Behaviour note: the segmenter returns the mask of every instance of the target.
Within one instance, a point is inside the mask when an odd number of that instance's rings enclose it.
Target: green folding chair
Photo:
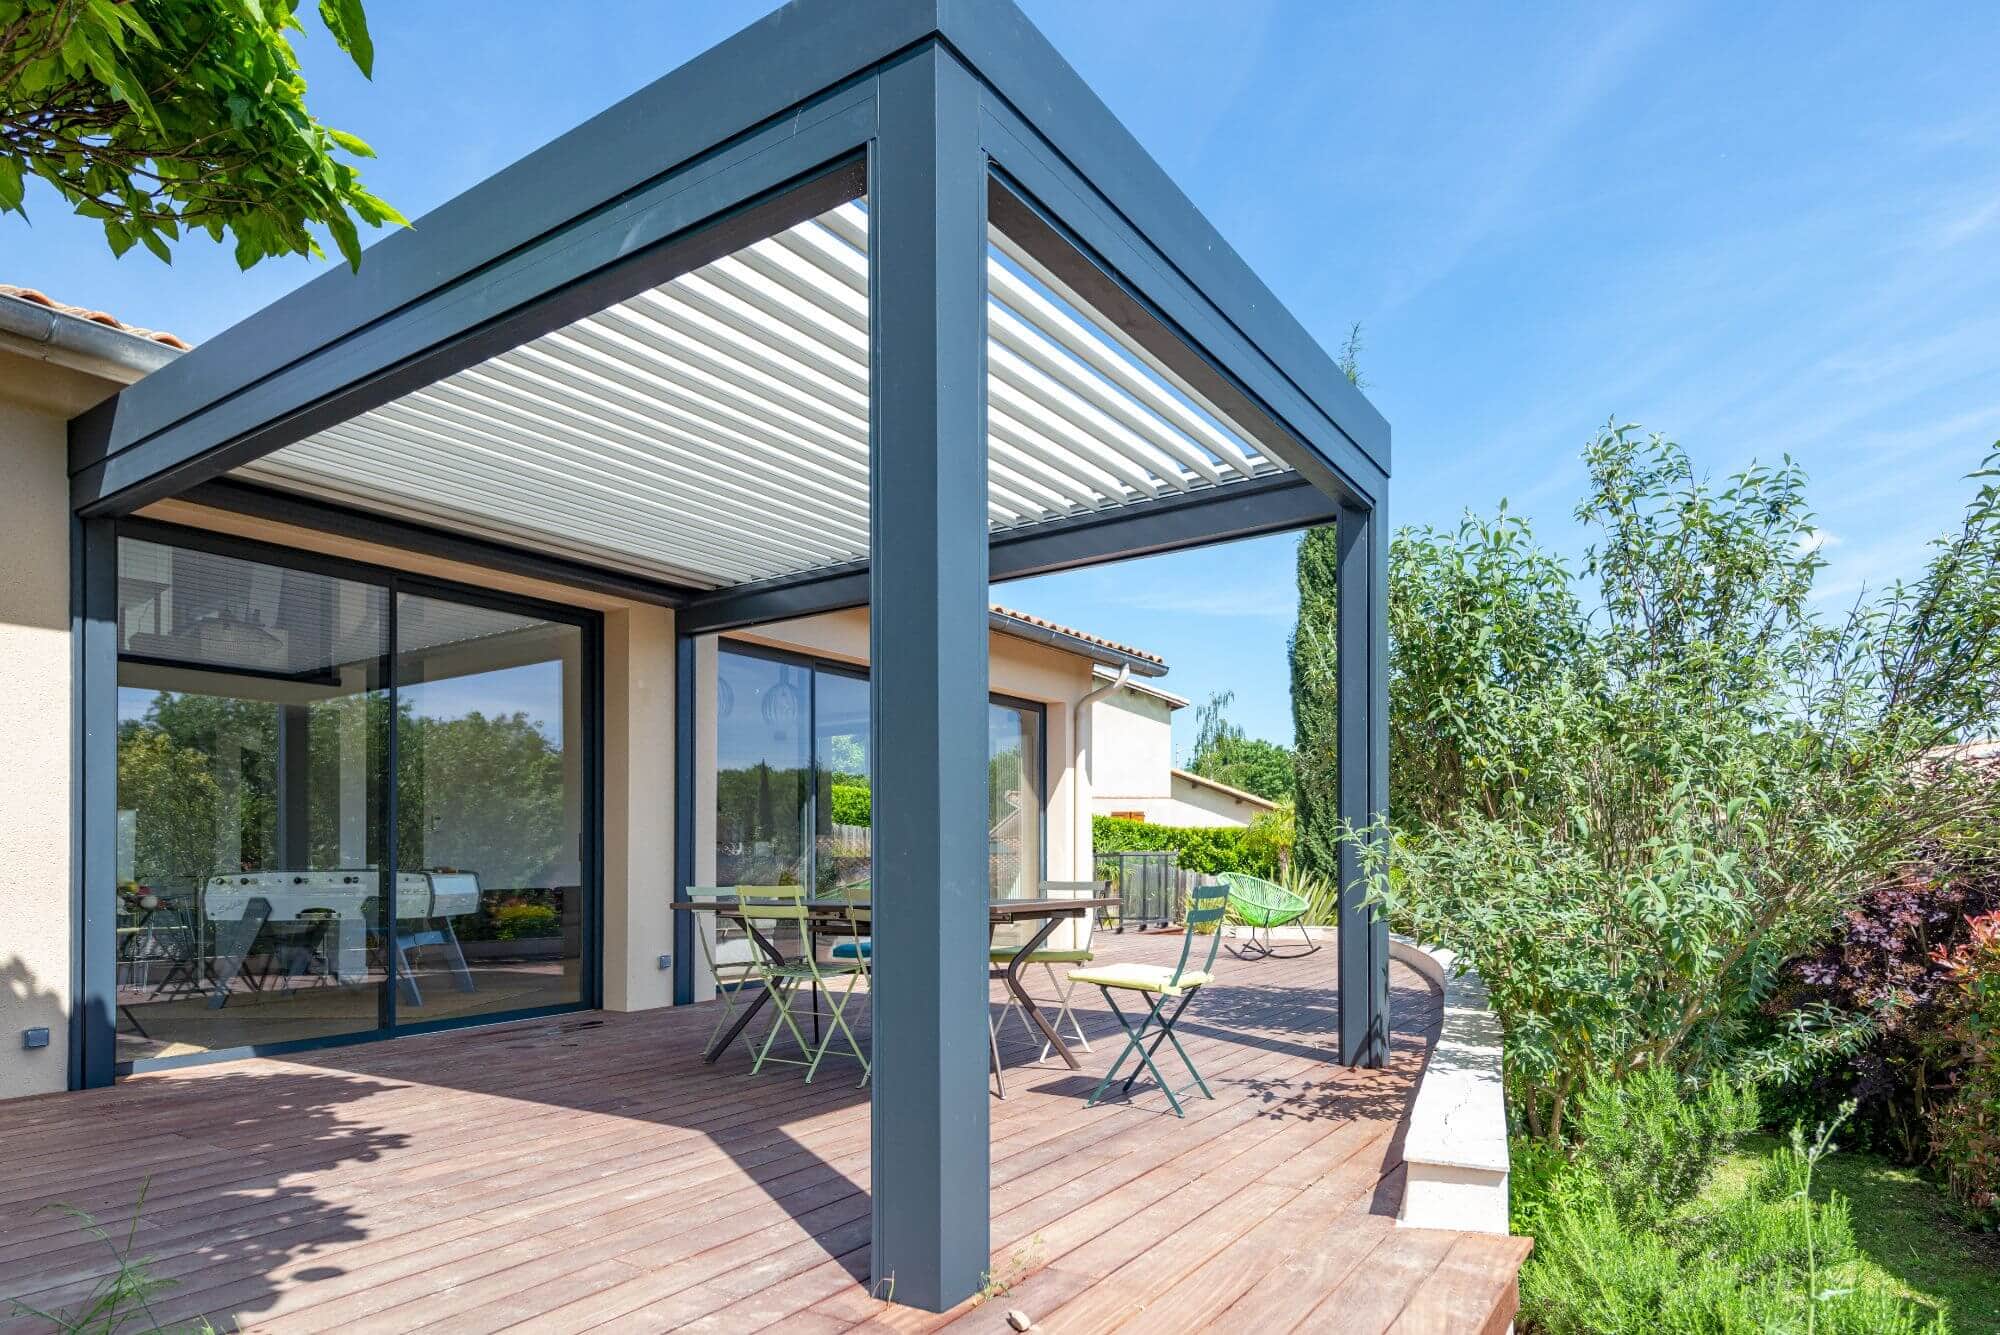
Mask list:
[[[738,996],[761,985],[758,966],[763,954],[746,929],[739,934],[724,938],[725,920],[717,915],[712,920],[714,930],[712,934],[704,923],[696,922],[694,932],[715,987],[716,997],[722,1004],[721,1013],[703,1045],[706,1051],[737,1015]],[[690,886],[687,890],[687,900],[694,902],[733,900],[739,895],[735,887]],[[740,1037],[754,1058],[756,1049],[756,1037],[747,1028]]]
[[[1091,946],[1095,914],[1093,910],[1069,921],[1070,946],[1041,948],[1030,953],[1025,962],[1027,967],[1042,966],[1055,993],[1059,1010],[1053,1026],[1060,1034],[1067,1023],[1070,1034],[1085,1052],[1093,1050],[1071,1006],[1076,985],[1074,973],[1066,980],[1057,980],[1055,965],[1086,965],[1095,959]],[[1001,1023],[1011,1011],[1031,1040],[1043,1040],[1037,1063],[1046,1061],[1053,1047],[1031,1022],[1012,993],[1007,992]],[[1056,891],[1088,895],[1109,893],[1108,882],[1042,882],[1040,889],[1045,897]],[[997,941],[989,945],[989,965],[1004,968],[1012,962],[1021,942],[1009,943]],[[992,1037],[997,1052],[997,1028]]]
[[[1297,924],[1305,941],[1305,950],[1290,952],[1290,958],[1312,953],[1320,948],[1302,921],[1311,907],[1306,899],[1269,880],[1243,873],[1227,872],[1220,875],[1229,888],[1228,907],[1243,922],[1252,928],[1251,935],[1243,949],[1231,948],[1239,959],[1252,952],[1261,957],[1278,957],[1271,934],[1274,928]]]
[[[845,1019],[844,1009],[854,994],[855,984],[865,976],[866,965],[860,960],[835,959],[822,963],[809,948],[802,958],[776,963],[761,959],[756,964],[758,975],[778,1015],[756,1054],[751,1074],[759,1073],[766,1062],[806,1066],[806,1079],[809,1084],[837,1038],[841,1037],[863,1070],[861,1085],[866,1085],[871,1074],[869,1060]],[[809,917],[804,886],[739,887],[740,898],[761,900],[751,912],[759,921],[796,922],[802,936],[806,936]],[[804,987],[826,994],[831,1010],[818,1045],[809,1042],[793,1017],[790,1001]],[[790,1032],[802,1055],[798,1058],[772,1057],[771,1050],[781,1027]],[[867,921],[868,905],[850,900],[845,913],[852,939],[860,939],[860,925]],[[831,980],[846,979],[845,989],[836,991]]]
[[[1121,1087],[1128,1095],[1142,1070],[1150,1071],[1178,1117],[1185,1117],[1179,1096],[1197,1089],[1206,1097],[1214,1098],[1173,1029],[1192,998],[1212,980],[1229,890],[1222,884],[1197,885],[1190,893],[1181,954],[1175,967],[1127,962],[1070,972],[1071,981],[1099,987],[1129,1041],[1087,1100],[1086,1107],[1095,1106],[1131,1055],[1137,1053],[1139,1061]],[[1177,1091],[1170,1085],[1152,1058],[1163,1042],[1170,1043],[1193,1078],[1193,1083]],[[1115,992],[1137,993],[1149,1007],[1135,1025],[1117,1003]],[[1210,929],[1206,958],[1197,970],[1188,967],[1197,937],[1204,926]],[[1169,1000],[1176,1002],[1170,1014],[1163,1010]]]

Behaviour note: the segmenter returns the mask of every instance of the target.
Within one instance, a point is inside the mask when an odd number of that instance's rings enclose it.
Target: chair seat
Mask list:
[[[1208,972],[1191,970],[1181,975],[1176,984],[1174,970],[1166,966],[1137,963],[1118,963],[1095,969],[1075,970],[1068,975],[1072,981],[1103,987],[1174,995],[1203,986],[1213,978]]]
[[[818,978],[843,976],[861,971],[857,962],[845,961],[820,965],[816,973],[811,962],[796,961],[778,965],[767,966],[762,972],[764,976],[772,978],[812,981]]]
[[[859,940],[843,940],[832,946],[830,954],[836,959],[872,958],[872,938],[863,938]]]
[[[1032,952],[1026,956],[1026,963],[1069,964],[1088,963],[1094,959],[1094,953],[1087,949],[1066,950],[1056,949],[1045,949]],[[1015,957],[1015,952],[1006,948],[996,947],[990,951],[990,960],[996,962],[1012,962]]]

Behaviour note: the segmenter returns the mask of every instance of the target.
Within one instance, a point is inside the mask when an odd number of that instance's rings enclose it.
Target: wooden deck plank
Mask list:
[[[938,1315],[891,1306],[867,1293],[869,1106],[843,1068],[807,1086],[791,1068],[752,1078],[740,1047],[712,1066],[700,1062],[712,1009],[584,1015],[148,1075],[107,1090],[0,1103],[0,1142],[36,1146],[33,1161],[0,1163],[0,1296],[72,1303],[108,1271],[104,1249],[40,1205],[67,1201],[120,1225],[147,1182],[137,1250],[180,1285],[159,1300],[158,1316],[266,1331],[565,1332],[583,1330],[1004,1330],[1007,1309],[1020,1306],[1050,1329],[1278,1329],[1343,1320],[1353,1329],[1423,1331],[1514,1311],[1512,1276],[1525,1243],[1395,1230],[1388,1216],[1402,1181],[1394,1136],[1438,1017],[1436,994],[1398,966],[1390,1067],[1352,1072],[1334,1064],[1334,957],[1231,962],[1182,1022],[1189,1051],[1218,1097],[1191,1096],[1180,1119],[1146,1080],[1132,1097],[1085,1110],[1083,1100],[1123,1043],[1107,1010],[1078,997],[1093,1047],[1079,1072],[1034,1062],[1041,1046],[1010,1019],[1003,1039],[1008,1099],[990,1105],[993,1298]],[[1177,939],[1103,935],[1103,959],[1166,959]],[[1370,1295],[1347,1292],[1365,1272]],[[0,1333],[34,1325],[0,1318]]]

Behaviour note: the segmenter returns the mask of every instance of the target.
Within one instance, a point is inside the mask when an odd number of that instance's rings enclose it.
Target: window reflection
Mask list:
[[[727,650],[719,655],[716,693],[717,743],[716,802],[717,878],[723,885],[794,885],[807,883],[812,755],[809,716],[812,669]]]
[[[715,828],[717,885],[812,884],[816,894],[831,896],[872,883],[873,809],[869,681],[855,671],[725,648],[717,653]],[[1039,706],[995,699],[988,708],[989,892],[998,897],[1035,894],[1044,871],[1042,713]]]

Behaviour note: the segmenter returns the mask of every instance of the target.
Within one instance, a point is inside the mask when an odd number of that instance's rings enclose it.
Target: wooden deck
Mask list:
[[[1304,959],[1222,963],[1219,982],[1193,1004],[1182,1027],[1216,1095],[1175,1120],[1158,1093],[1086,1111],[1082,1101],[1114,1051],[1101,1001],[1083,1013],[1096,1045],[1083,1073],[1028,1065],[1039,1048],[1010,1020],[1008,1099],[992,1105],[992,1298],[937,1318],[869,1296],[869,1117],[851,1064],[832,1064],[808,1087],[795,1067],[752,1077],[740,1047],[711,1068],[698,1060],[714,1008],[578,1016],[147,1076],[104,1090],[0,1104],[0,1292],[46,1309],[75,1306],[111,1267],[111,1254],[50,1203],[86,1208],[121,1238],[146,1187],[133,1250],[179,1284],[153,1305],[160,1323],[207,1315],[218,1327],[291,1332],[1006,1329],[1005,1312],[1020,1308],[1044,1331],[1503,1331],[1511,1319],[1524,1240],[1393,1227],[1401,1186],[1398,1128],[1439,1016],[1439,998],[1416,974],[1395,966],[1393,1065],[1381,1073],[1332,1066],[1334,956],[1329,948]],[[1177,940],[1100,935],[1104,957],[1165,959]],[[0,1320],[0,1331],[44,1329],[34,1320]]]

